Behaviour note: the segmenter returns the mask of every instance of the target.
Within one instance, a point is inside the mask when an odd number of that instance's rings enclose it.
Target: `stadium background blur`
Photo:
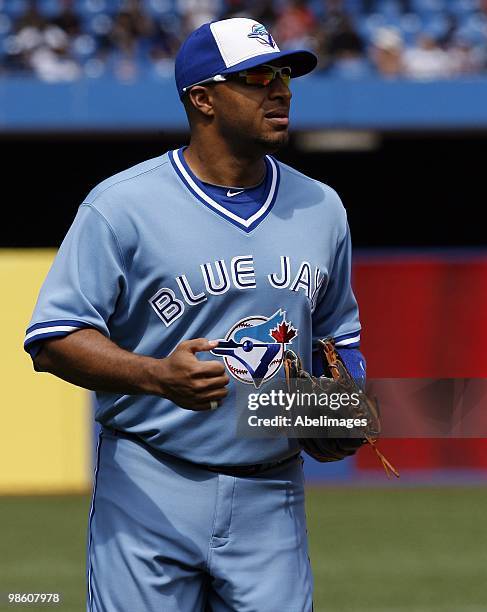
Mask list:
[[[279,158],[338,189],[347,209],[354,243],[354,286],[360,304],[369,377],[486,377],[487,248],[483,217],[487,105],[487,2],[483,0],[326,0],[302,1],[138,0],[0,0],[0,130],[3,200],[0,233],[2,415],[3,434],[0,455],[0,610],[9,591],[62,591],[64,612],[82,609],[84,539],[95,436],[90,394],[45,375],[35,375],[22,347],[23,337],[41,282],[83,196],[100,180],[133,164],[185,143],[188,132],[172,79],[174,54],[186,33],[206,21],[225,16],[251,16],[267,24],[282,48],[311,47],[320,57],[318,72],[293,83],[292,139]],[[326,465],[306,461],[309,530],[319,612],[404,612],[477,612],[487,609],[486,577],[487,543],[483,522],[487,499],[487,446],[484,439],[384,439],[381,447],[402,472],[401,482],[387,482],[367,448],[349,461]]]

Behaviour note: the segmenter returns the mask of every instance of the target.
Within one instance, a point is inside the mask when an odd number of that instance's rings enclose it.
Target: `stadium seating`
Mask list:
[[[205,20],[238,15],[261,17],[255,7],[265,5],[266,24],[282,35],[286,19],[298,19],[306,13],[308,24],[297,39],[285,38],[283,46],[291,48],[302,43],[313,48],[320,58],[319,71],[344,78],[358,78],[375,73],[388,77],[446,78],[487,72],[487,0],[296,0],[256,3],[249,0],[48,0],[0,0],[0,77],[13,74],[32,74],[44,79],[47,73],[54,80],[69,80],[111,73],[122,79],[128,74],[147,71],[165,75],[171,71],[174,54],[188,30]],[[73,29],[66,31],[66,23],[70,23]]]

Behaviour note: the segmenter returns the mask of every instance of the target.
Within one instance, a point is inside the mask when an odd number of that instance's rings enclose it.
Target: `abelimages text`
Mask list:
[[[351,429],[355,427],[367,427],[367,419],[349,418],[330,418],[325,415],[321,415],[315,418],[299,415],[294,418],[279,415],[269,418],[263,418],[256,415],[251,415],[248,419],[249,426],[254,427],[275,427],[279,428],[292,427],[337,427]]]

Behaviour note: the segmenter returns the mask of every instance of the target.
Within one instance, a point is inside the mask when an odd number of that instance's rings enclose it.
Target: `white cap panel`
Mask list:
[[[264,26],[256,21],[246,18],[233,18],[215,22],[210,24],[210,28],[227,69],[243,61],[257,56],[281,51]]]

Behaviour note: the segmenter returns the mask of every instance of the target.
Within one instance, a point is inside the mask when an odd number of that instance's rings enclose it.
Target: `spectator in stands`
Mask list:
[[[45,29],[42,44],[38,45],[32,52],[30,56],[30,64],[36,75],[42,80],[49,82],[70,81],[75,80],[81,76],[81,69],[77,62],[71,57],[70,50],[70,43],[69,38],[66,33],[55,25],[50,25]]]
[[[403,40],[400,32],[397,28],[391,27],[380,27],[374,34],[372,40],[372,45],[370,51],[370,55],[372,63],[378,73],[382,76],[388,78],[393,78],[401,76],[404,72],[403,59]]]
[[[135,58],[137,47],[140,42],[150,38],[154,32],[154,24],[145,11],[141,0],[126,0],[118,14],[116,15],[110,35],[111,42],[116,50],[128,58]]]
[[[220,0],[177,0],[177,8],[180,15],[181,15],[183,27],[183,38],[188,34],[204,24],[216,20],[220,12]]]
[[[74,5],[74,0],[61,0],[60,3],[61,10],[57,17],[53,21],[53,23],[65,32],[70,37],[75,37],[81,35],[81,21],[80,17],[76,11]]]
[[[23,44],[18,35],[10,35],[5,41],[4,45],[5,55],[2,62],[5,71],[15,74],[27,74],[33,72],[29,60],[30,52],[30,48]]]
[[[42,14],[39,9],[37,0],[29,0],[26,11],[16,20],[14,29],[16,33],[26,28],[32,28],[38,31],[43,31],[47,25],[47,20]]]
[[[261,1],[254,1],[250,13],[251,17],[260,23],[263,23],[273,31],[274,31],[275,23],[277,19],[277,13],[274,4],[273,0],[263,0]]]
[[[313,41],[317,27],[317,20],[313,12],[305,0],[290,0],[280,13],[277,18],[274,28],[276,38],[279,42],[280,46],[284,48],[314,48]]]
[[[155,32],[154,23],[145,11],[142,0],[125,0],[119,12],[115,17],[111,30],[106,38],[101,44],[103,49],[102,54],[106,61],[113,55],[113,69],[117,77],[123,80],[133,80],[137,75],[140,60],[139,53],[143,48],[149,54],[150,41]]]
[[[376,0],[363,0],[361,1],[363,11],[366,13],[380,12],[380,3]],[[398,4],[400,7],[402,13],[411,13],[411,0],[398,0]]]
[[[345,28],[350,18],[344,6],[344,0],[323,0],[323,11],[324,15],[321,27],[328,39]]]
[[[275,31],[275,23],[277,19],[277,13],[274,0],[224,0],[222,9],[219,18],[222,19],[236,17],[249,17],[254,19],[260,23],[265,24],[270,30]]]
[[[365,52],[365,46],[364,42],[359,34],[355,29],[351,20],[348,16],[343,15],[340,22],[340,26],[338,30],[330,34],[328,40],[328,53],[331,65],[329,71],[330,75],[342,78],[360,78],[370,74],[370,67]]]
[[[448,78],[453,75],[452,66],[447,52],[441,48],[436,39],[431,34],[423,33],[418,38],[415,46],[405,51],[403,58],[405,74],[411,78],[427,80]]]
[[[316,45],[315,50],[319,60],[318,67],[318,71],[324,71],[330,68],[336,58],[333,55],[334,37],[346,29],[349,18],[344,6],[344,0],[323,0],[320,20],[316,35]]]
[[[451,67],[452,76],[470,75],[481,72],[484,66],[485,55],[483,49],[475,46],[471,42],[468,38],[459,34],[455,34],[448,50],[448,56]]]
[[[174,59],[181,43],[181,39],[165,21],[161,19],[155,25],[155,33],[152,39],[149,54],[155,73],[161,76],[173,77],[174,65]]]
[[[16,72],[32,72],[31,58],[32,54],[44,41],[44,32],[48,25],[47,21],[40,11],[37,0],[29,0],[27,7],[24,13],[15,21],[13,29],[15,34],[11,36],[7,46],[8,54],[7,65]]]
[[[15,24],[15,33],[11,41],[9,63],[14,69],[31,72],[42,80],[53,82],[67,80],[74,80],[80,76],[80,68],[75,60],[71,57],[69,36],[61,29],[53,23],[49,23],[45,17],[41,14],[36,0],[30,0],[25,13],[21,15]]]
[[[34,74],[46,80],[72,79],[84,73],[92,77],[112,72],[124,79],[130,79],[149,67],[162,76],[172,74],[175,54],[185,33],[198,27],[201,23],[224,17],[250,16],[267,25],[283,46],[288,48],[305,47],[314,49],[319,58],[319,69],[334,77],[359,78],[374,73],[387,78],[404,77],[419,79],[433,79],[485,73],[487,69],[487,0],[476,0],[475,7],[458,6],[455,11],[449,11],[446,4],[440,14],[440,4],[436,7],[432,33],[422,33],[411,47],[405,46],[415,21],[421,23],[423,4],[406,0],[388,0],[384,3],[373,0],[314,0],[166,0],[174,9],[173,14],[152,18],[147,9],[151,0],[119,0],[120,10],[114,14],[109,10],[116,0],[92,2],[96,10],[84,20],[78,12],[80,0],[58,0],[60,10],[57,15],[42,12],[48,4],[37,0],[26,0],[27,8],[16,20],[0,9],[1,36],[0,63],[4,73]],[[416,7],[419,14],[404,16]],[[9,0],[0,1],[0,6],[9,7]],[[152,8],[163,7],[155,2]]]
[[[224,0],[222,8],[220,17],[223,19],[227,18],[231,18],[244,16],[248,17],[251,11],[249,11],[249,4],[248,0]]]

